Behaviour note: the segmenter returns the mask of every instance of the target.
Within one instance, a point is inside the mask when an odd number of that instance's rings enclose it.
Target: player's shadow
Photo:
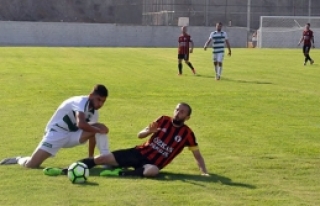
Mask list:
[[[255,84],[273,84],[272,82],[264,81],[254,80],[250,80],[236,79],[232,79],[223,77],[220,81],[231,81],[240,83]],[[208,78],[215,79],[215,76],[209,75],[205,75],[197,74],[196,77],[204,78]]]
[[[253,80],[249,80],[235,79],[223,78],[223,80],[227,81],[231,81],[241,83],[256,84],[274,84],[271,82],[265,81]]]
[[[234,182],[229,178],[221,175],[210,173],[210,176],[202,176],[198,174],[193,175],[191,174],[176,173],[166,172],[161,172],[158,176],[154,178],[149,178],[156,181],[181,181],[192,184],[202,186],[201,182],[205,183],[209,182],[216,183],[224,185],[239,187],[241,187],[250,189],[254,189],[257,187],[256,186],[244,183],[236,182]],[[90,176],[99,176],[100,172],[104,170],[103,168],[94,168],[90,170]],[[136,179],[140,177],[126,177],[113,176],[107,178],[117,178],[121,179],[128,178],[132,178]]]
[[[230,178],[220,175],[212,173],[210,173],[210,176],[206,176],[196,175],[177,173],[165,172],[161,172],[159,176],[155,179],[157,180],[164,181],[179,181],[188,182],[194,184],[198,184],[201,182],[207,182],[218,183],[224,185],[240,187],[242,187],[250,189],[254,189],[257,187],[256,186],[244,183],[237,182],[233,182]]]

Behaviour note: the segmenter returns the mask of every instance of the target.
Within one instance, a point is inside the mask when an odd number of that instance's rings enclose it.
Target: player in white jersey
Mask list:
[[[206,42],[204,46],[204,50],[206,50],[209,44],[212,42],[213,52],[213,59],[215,70],[216,76],[216,80],[220,80],[220,78],[222,73],[225,45],[226,43],[228,50],[228,55],[231,56],[231,49],[227,34],[225,31],[222,31],[222,23],[220,22],[216,24],[216,31],[210,33],[209,39]]]
[[[89,156],[93,155],[93,151],[96,144],[101,154],[105,154],[109,153],[107,134],[109,130],[104,124],[98,122],[98,111],[104,104],[108,95],[108,91],[106,86],[97,84],[88,96],[78,96],[72,97],[64,101],[57,109],[47,124],[43,138],[34,152],[31,157],[16,157],[3,159],[0,164],[19,164],[28,168],[38,168],[48,157],[55,156],[59,149],[64,148],[71,148],[83,144],[89,140]]]

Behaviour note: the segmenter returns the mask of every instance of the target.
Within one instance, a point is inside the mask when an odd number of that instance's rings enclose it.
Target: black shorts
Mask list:
[[[115,159],[120,167],[134,167],[135,169],[140,168],[147,164],[153,164],[145,157],[135,148],[128,148],[130,149],[125,149],[117,150],[111,153],[114,155]]]
[[[189,59],[189,54],[178,54],[178,59],[190,60]]]
[[[304,45],[303,48],[303,53],[309,53],[311,45]]]

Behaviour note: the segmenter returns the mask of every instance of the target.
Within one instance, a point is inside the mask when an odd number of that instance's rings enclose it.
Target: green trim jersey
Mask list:
[[[225,45],[225,41],[228,40],[227,33],[223,31],[217,32],[219,31],[213,31],[215,32],[211,32],[209,37],[212,41],[213,53],[215,54],[220,53],[224,53]]]
[[[76,125],[76,112],[82,112],[86,115],[85,116],[87,122],[97,122],[98,120],[98,110],[90,109],[89,108],[89,97],[87,96],[76,96],[70,98],[66,100],[60,105],[51,118],[47,124],[46,129],[47,132],[50,131],[62,130],[70,132],[74,132],[78,130],[79,129]]]

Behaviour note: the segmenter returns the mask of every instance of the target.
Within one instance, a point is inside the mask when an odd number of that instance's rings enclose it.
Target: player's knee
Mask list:
[[[108,165],[117,166],[118,164],[115,159],[114,155],[111,153],[107,153],[109,154],[103,154],[96,157],[95,156],[95,160],[94,160],[97,165]]]
[[[145,177],[154,177],[158,175],[159,173],[159,168],[157,166],[149,164],[145,164],[147,165],[144,165],[144,169],[143,174]]]
[[[40,166],[40,164],[32,161],[33,160],[28,160],[30,161],[27,161],[23,163],[20,164],[20,165],[25,167],[31,169],[39,168]]]
[[[100,129],[106,130],[107,131],[106,134],[110,133],[109,132],[109,129],[105,124],[101,123],[92,123],[91,125],[99,128]]]

